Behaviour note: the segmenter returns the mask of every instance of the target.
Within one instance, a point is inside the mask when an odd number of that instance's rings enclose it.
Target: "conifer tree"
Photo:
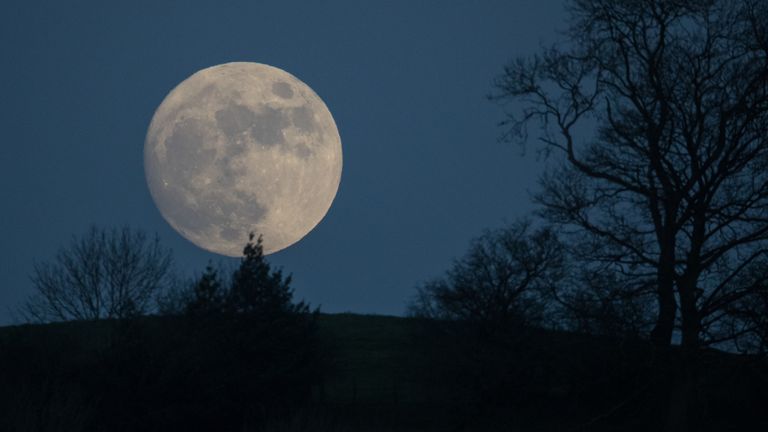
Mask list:
[[[291,276],[284,277],[280,269],[272,270],[268,262],[264,258],[262,240],[260,235],[254,244],[254,236],[252,232],[249,236],[249,241],[245,247],[239,268],[234,272],[231,286],[227,300],[227,307],[233,313],[260,314],[271,316],[287,313],[302,313],[308,311],[308,306],[303,302],[292,304],[293,291],[290,287]]]
[[[207,315],[223,311],[225,296],[220,278],[217,272],[209,262],[205,271],[193,288],[192,298],[186,306],[186,313],[194,315]]]

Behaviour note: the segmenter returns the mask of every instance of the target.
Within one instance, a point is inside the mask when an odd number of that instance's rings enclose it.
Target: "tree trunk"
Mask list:
[[[657,301],[659,310],[655,325],[651,332],[650,337],[653,344],[657,347],[669,347],[671,344],[677,310],[677,305],[674,293],[674,286],[673,271],[667,263],[662,262],[658,271]]]
[[[695,424],[698,416],[697,389],[698,358],[700,323],[695,294],[698,276],[688,273],[679,279],[677,285],[680,298],[680,309],[682,321],[682,351],[677,359],[673,362],[675,366],[672,370],[669,399],[669,407],[666,430],[680,432],[695,430]]]
[[[659,312],[655,326],[651,333],[651,338],[654,348],[654,361],[652,378],[654,383],[655,392],[658,396],[658,411],[662,420],[660,426],[663,426],[665,431],[673,432],[685,432],[686,416],[686,408],[683,387],[678,383],[680,368],[676,357],[671,347],[671,343],[677,309],[674,292],[674,286],[671,278],[659,278],[660,282],[657,290],[658,296]]]
[[[675,297],[675,266],[676,240],[673,221],[677,206],[668,205],[665,210],[665,219],[663,224],[657,223],[657,238],[659,242],[660,250],[657,272],[657,291],[658,313],[657,320],[650,336],[652,342],[656,348],[667,348],[671,345],[677,311],[677,303]]]
[[[684,281],[680,285],[679,290],[680,294],[682,326],[682,347],[687,355],[693,355],[698,350],[700,341],[699,336],[701,328],[698,309],[696,304],[695,291],[695,284],[688,281]]]

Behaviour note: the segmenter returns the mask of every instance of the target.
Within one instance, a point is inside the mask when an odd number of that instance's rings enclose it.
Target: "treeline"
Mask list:
[[[290,280],[263,259],[261,241],[252,239],[246,246],[239,267],[227,276],[210,267],[196,280],[161,293],[161,311],[148,315],[149,294],[160,294],[157,285],[150,287],[146,282],[158,283],[167,269],[169,254],[140,234],[127,229],[109,231],[94,229],[59,253],[54,265],[36,268],[37,295],[24,309],[38,319],[90,319],[83,321],[4,329],[0,342],[0,431],[163,431],[172,430],[229,431],[258,430],[282,422],[309,400],[311,389],[319,380],[322,366],[317,339],[317,311],[311,311],[306,303],[293,301]]]
[[[479,430],[508,430],[513,424],[526,430],[698,430],[768,426],[764,408],[768,402],[768,364],[765,357],[765,327],[757,326],[752,345],[723,344],[717,349],[702,346],[693,353],[676,344],[658,346],[651,338],[655,310],[650,296],[624,294],[625,287],[618,278],[597,277],[592,268],[579,266],[570,249],[549,226],[534,227],[528,220],[490,231],[473,241],[466,254],[454,262],[445,275],[420,285],[410,307],[410,314],[419,324],[419,339],[430,360],[427,373],[435,386],[451,383],[442,389],[469,410],[466,418],[482,425]],[[733,333],[734,338],[746,335]]]
[[[58,323],[7,328],[0,333],[0,431],[94,431],[177,430],[264,431],[406,430],[407,425],[418,430],[506,431],[511,427],[536,430],[664,430],[681,405],[689,411],[684,424],[702,430],[767,423],[762,409],[768,401],[768,365],[759,351],[741,355],[702,348],[693,359],[677,346],[661,349],[649,340],[653,309],[641,298],[604,298],[580,277],[586,269],[573,270],[568,249],[551,228],[524,221],[482,234],[444,275],[420,285],[410,303],[407,325],[398,329],[374,324],[370,332],[398,347],[370,344],[376,336],[337,328],[320,338],[319,311],[293,299],[289,276],[271,268],[263,256],[260,240],[251,238],[237,267],[229,271],[208,266],[202,274],[184,284],[168,277],[171,254],[141,233],[128,229],[106,230],[94,228],[59,252],[49,264],[36,267],[37,294],[22,309],[39,321]],[[132,289],[148,275],[153,275],[154,289]],[[380,386],[359,397],[358,381]],[[164,264],[132,259],[147,252]],[[340,362],[340,349],[360,353]],[[382,369],[401,372],[375,379]],[[93,314],[84,321],[76,305]],[[346,342],[338,336],[352,334]]]

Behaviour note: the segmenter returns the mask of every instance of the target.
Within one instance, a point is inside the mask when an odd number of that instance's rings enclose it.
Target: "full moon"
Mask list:
[[[342,167],[342,154],[340,138],[334,119],[325,104],[311,88],[289,73],[274,67],[257,63],[238,62],[218,65],[196,72],[172,90],[156,110],[147,133],[144,149],[145,175],[151,194],[163,217],[180,234],[201,248],[224,255],[240,257],[250,232],[263,236],[264,254],[276,252],[296,243],[314,228],[327,213],[338,189]]]

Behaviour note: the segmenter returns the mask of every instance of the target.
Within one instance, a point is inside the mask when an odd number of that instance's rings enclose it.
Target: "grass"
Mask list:
[[[431,373],[439,359],[430,356],[422,346],[424,340],[414,319],[400,317],[343,313],[319,315],[319,341],[327,367],[324,380],[313,388],[312,403],[293,414],[289,422],[271,425],[264,432],[311,432],[456,431],[561,431],[567,414],[556,410],[555,404],[577,407],[566,422],[572,425],[588,421],[592,414],[584,414],[579,398],[591,398],[604,389],[621,392],[617,379],[608,376],[632,378],[634,368],[648,352],[642,343],[618,348],[614,341],[588,336],[556,332],[534,331],[535,352],[530,358],[535,366],[525,373],[545,376],[544,388],[526,388],[526,394],[539,398],[510,410],[505,408],[472,413],[447,391],[453,384]],[[0,359],[23,364],[29,354],[43,363],[26,365],[23,370],[31,377],[39,370],[45,370],[52,361],[88,366],[119,330],[119,322],[98,321],[0,327]],[[41,398],[39,389],[24,385],[13,403],[29,415],[21,416],[14,431],[64,430],[37,423],[36,415],[46,409],[48,419],[61,419],[61,426],[70,431],[87,430],[76,426],[88,413],[91,395],[73,393],[78,398],[70,399],[71,393],[58,388],[62,383],[43,381],[53,397]],[[730,367],[745,359],[719,353],[710,358],[719,366],[706,374],[719,405],[726,403],[741,404],[741,396],[728,400],[731,394],[753,394],[766,396],[765,384],[743,393],[756,383],[751,375]],[[153,318],[146,320],[151,332],[165,332],[166,318]],[[14,353],[2,352],[3,347],[12,340],[24,349]],[[0,386],[5,378],[0,370]],[[624,411],[628,421],[632,411]],[[612,430],[594,427],[589,430]],[[86,368],[82,379],[88,379]],[[625,384],[629,390],[636,384]],[[40,353],[56,353],[49,357]]]
[[[331,372],[328,380],[325,384],[325,396],[331,401],[341,403],[348,402],[375,403],[424,402],[418,398],[412,401],[414,396],[423,394],[420,384],[413,371],[420,369],[419,361],[424,359],[414,355],[415,347],[410,319],[388,316],[347,314],[322,315],[319,321],[320,337],[331,356]]]
[[[380,403],[388,401],[407,401],[409,396],[416,393],[412,390],[420,384],[413,372],[420,358],[413,355],[415,346],[412,336],[412,323],[410,319],[392,316],[341,313],[337,314],[319,314],[319,339],[329,361],[330,372],[324,384],[324,394],[317,394],[329,402],[338,403],[354,402],[367,403]],[[74,321],[59,323],[0,327],[0,342],[13,338],[22,339],[30,349],[45,349],[52,346],[61,351],[66,346],[79,348],[71,350],[73,355],[86,356],[108,344],[117,323],[108,321]],[[162,319],[156,319],[157,331],[163,331]]]
[[[299,430],[323,431],[322,424],[326,430],[374,431],[383,430],[426,430],[446,408],[432,400],[436,397],[418,373],[425,369],[427,360],[421,353],[413,336],[413,321],[407,318],[389,316],[342,313],[338,314],[320,314],[318,320],[319,340],[328,368],[323,381],[313,389],[314,404],[300,412],[292,419],[288,431]],[[22,341],[27,353],[35,352],[34,358],[46,358],[40,353],[50,349],[73,364],[87,364],[109,343],[120,323],[112,321],[95,321],[13,326],[0,328],[0,351],[5,341]],[[145,323],[164,332],[164,318],[151,318]],[[285,425],[275,425],[274,430],[284,430]],[[32,411],[41,409],[39,401]],[[52,365],[39,365],[42,370]],[[36,425],[31,418],[26,423]],[[57,410],[62,403],[56,402]]]

